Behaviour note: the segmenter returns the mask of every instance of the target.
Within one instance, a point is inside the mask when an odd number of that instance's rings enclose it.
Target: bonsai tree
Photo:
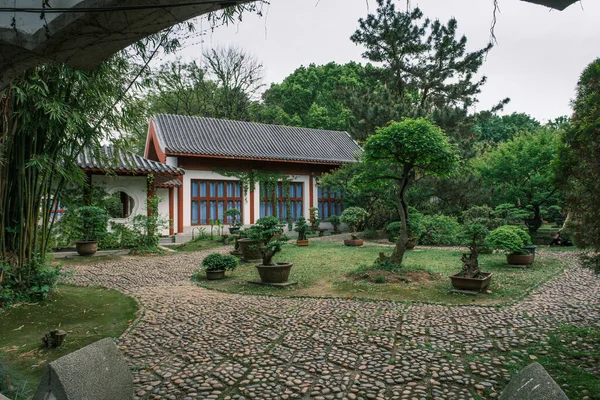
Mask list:
[[[365,220],[368,215],[367,211],[360,207],[349,207],[343,212],[340,218],[341,222],[347,224],[351,232],[352,240],[358,240],[357,230]]]
[[[218,271],[235,270],[239,265],[239,259],[231,255],[226,255],[218,253],[213,253],[204,258],[202,262],[202,268],[206,271]]]
[[[492,231],[487,235],[486,242],[492,247],[496,249],[503,250],[509,254],[526,254],[524,246],[531,244],[531,238],[524,230],[519,227],[511,225],[505,225],[497,228]]]
[[[254,246],[260,251],[263,263],[262,265],[269,266],[277,265],[272,260],[273,256],[277,253],[281,251],[282,247],[289,239],[283,235],[278,238],[275,238],[276,235],[281,235],[282,231],[282,226],[278,218],[270,216],[260,218],[255,225],[245,231],[247,234],[248,238],[256,240],[264,244],[262,247]]]
[[[241,213],[238,209],[234,208],[230,208],[232,209],[227,209],[222,215],[226,218],[230,218],[230,227],[236,229],[234,228],[239,228],[243,225],[241,222]]]
[[[333,215],[326,219],[326,221],[332,224],[334,232],[339,232],[339,226],[341,223],[340,217],[336,215]]]
[[[85,206],[79,208],[74,211],[74,218],[73,222],[79,233],[80,240],[85,241],[96,241],[102,238],[107,233],[107,224],[109,219],[109,215],[105,209],[95,206]]]
[[[468,223],[463,225],[459,237],[462,243],[468,247],[470,253],[463,253],[461,258],[463,265],[461,272],[457,275],[468,278],[478,278],[481,272],[478,265],[479,248],[484,245],[489,231],[486,226],[480,223]]]
[[[307,223],[306,219],[302,216],[300,216],[297,221],[295,226],[294,231],[298,233],[298,241],[303,241],[307,240],[307,234],[310,229],[310,227]]]
[[[390,122],[387,126],[377,130],[376,134],[368,138],[364,146],[363,158],[365,169],[360,175],[354,178],[351,184],[361,183],[368,188],[383,185],[393,186],[396,191],[397,207],[400,215],[401,229],[395,248],[389,259],[392,264],[401,265],[409,239],[408,226],[409,213],[406,198],[406,193],[416,175],[421,176],[429,175],[442,177],[451,175],[458,165],[458,158],[454,147],[440,128],[425,118],[405,119],[400,122]]]

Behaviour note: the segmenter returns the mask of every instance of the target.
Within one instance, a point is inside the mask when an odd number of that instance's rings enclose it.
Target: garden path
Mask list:
[[[129,257],[113,262],[75,267],[69,282],[80,285],[95,285],[117,289],[137,298],[142,308],[140,318],[117,342],[133,371],[137,399],[422,399],[432,397],[442,399],[472,399],[475,391],[485,398],[495,398],[510,378],[509,368],[516,360],[505,351],[522,349],[526,345],[543,341],[563,323],[585,326],[600,326],[600,279],[578,265],[572,254],[560,254],[572,267],[553,279],[516,305],[503,308],[464,306],[454,307],[324,298],[278,298],[229,294],[199,288],[188,279],[207,252],[199,252],[158,257]],[[600,363],[592,359],[591,370],[600,375]],[[572,345],[585,351],[585,342]]]

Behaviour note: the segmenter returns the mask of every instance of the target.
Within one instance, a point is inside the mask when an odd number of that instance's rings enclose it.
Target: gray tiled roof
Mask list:
[[[346,163],[355,161],[355,155],[361,150],[358,144],[351,138],[347,132],[302,128],[209,118],[161,114],[153,118],[159,145],[166,154],[187,154],[271,160],[289,160],[309,162]]]
[[[184,171],[178,168],[144,158],[128,151],[117,149],[112,146],[102,146],[97,153],[93,153],[90,149],[86,149],[78,156],[77,161],[79,167],[83,169],[91,170],[138,173],[141,174],[147,174],[151,173],[165,175],[171,175],[176,176],[184,174]]]

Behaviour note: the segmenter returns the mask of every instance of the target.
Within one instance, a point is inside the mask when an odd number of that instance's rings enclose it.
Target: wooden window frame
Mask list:
[[[319,207],[319,218],[327,218],[333,215],[332,210],[334,210],[335,205],[339,204],[341,205],[340,214],[344,211],[344,199],[343,194],[336,192],[334,193],[334,197],[330,197],[330,188],[322,187],[318,187],[318,192],[320,192],[320,196],[318,193],[317,204],[318,209]],[[323,216],[327,213],[322,212],[325,208],[327,206],[328,213],[327,217]],[[326,190],[328,195],[328,197],[323,197]]]
[[[282,215],[287,206],[287,197],[283,193],[283,183],[278,181],[279,190],[280,194],[278,198],[274,192],[272,197],[262,196],[263,191],[262,187],[263,183],[259,183],[259,215],[267,216],[267,204],[277,205],[278,209],[278,217],[281,222],[287,222],[287,218],[283,219]],[[296,219],[292,219],[292,222],[296,222],[298,217],[304,215],[304,209],[305,187],[304,182],[290,182],[290,185],[300,185],[302,189],[302,197],[290,197],[290,202],[300,202],[301,206],[300,208],[301,212],[300,215],[296,216]]]
[[[229,221],[229,217],[225,218],[219,214],[218,201],[224,201],[223,212],[224,212],[228,209],[227,206],[228,202],[240,202],[240,222],[243,221],[244,195],[239,181],[235,180],[203,179],[192,179],[190,183],[190,226],[198,226],[209,225],[210,217],[210,202],[213,201],[217,202],[215,211],[216,219],[220,220],[222,224],[229,224],[234,221]],[[227,190],[227,183],[237,184],[240,185],[240,197],[230,196]],[[223,197],[215,197],[210,194],[210,183],[214,182],[215,184],[216,191],[218,195],[218,187],[219,183],[223,183]],[[202,218],[200,204],[201,201],[206,201],[206,224],[202,224]],[[194,201],[198,201],[198,223],[193,223],[193,217]],[[200,183],[206,183],[206,190],[207,196],[202,197],[200,194]],[[192,189],[194,183],[198,183],[198,196],[194,198]]]

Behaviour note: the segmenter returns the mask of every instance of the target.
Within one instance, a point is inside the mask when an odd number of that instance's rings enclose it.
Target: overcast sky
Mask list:
[[[481,70],[488,80],[479,97],[478,110],[487,109],[505,97],[511,97],[511,102],[503,112],[525,112],[542,121],[570,113],[570,104],[578,78],[584,67],[600,55],[600,1],[588,0],[576,3],[562,12],[516,0],[499,0],[500,10],[495,32],[498,43],[489,54]],[[358,26],[358,19],[376,10],[376,0],[270,0],[271,4],[265,10],[264,16],[246,15],[243,21],[235,26],[221,27],[201,40],[197,37],[191,39],[179,53],[185,61],[198,57],[213,46],[236,45],[252,53],[263,63],[265,71],[265,83],[280,82],[301,65],[324,64],[333,61],[340,63],[351,61],[366,62],[361,58],[362,48],[354,44],[348,39]],[[493,0],[412,0],[411,5],[420,7],[425,16],[446,21],[451,17],[456,17],[460,32],[468,37],[468,47],[472,50],[483,47],[490,39],[490,27],[492,22]],[[406,9],[406,0],[398,0],[398,7]]]

